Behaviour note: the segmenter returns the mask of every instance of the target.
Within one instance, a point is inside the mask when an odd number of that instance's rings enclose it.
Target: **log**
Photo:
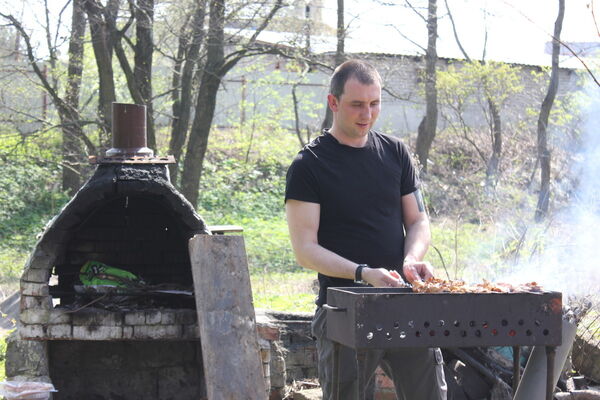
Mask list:
[[[600,392],[596,391],[588,390],[576,390],[576,391],[556,393],[553,397],[557,400],[600,400]]]
[[[209,235],[195,235],[190,241],[189,245],[203,361],[208,398],[213,400],[267,399],[267,393],[259,350],[248,268],[243,236]]]

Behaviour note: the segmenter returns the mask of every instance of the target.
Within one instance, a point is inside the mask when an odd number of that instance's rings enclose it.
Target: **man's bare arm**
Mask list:
[[[319,245],[317,235],[320,217],[320,204],[293,200],[287,200],[285,208],[292,246],[297,261],[301,266],[311,269],[328,276],[350,279],[354,279],[357,264]],[[401,286],[400,278],[396,273],[380,268],[364,268],[362,274],[363,280],[374,286]]]
[[[415,280],[426,279],[433,276],[433,270],[430,264],[422,261],[428,249],[430,243],[431,237],[429,222],[420,190],[416,191],[402,197],[403,217],[406,234],[404,246],[404,262],[403,271],[407,279],[411,282]]]

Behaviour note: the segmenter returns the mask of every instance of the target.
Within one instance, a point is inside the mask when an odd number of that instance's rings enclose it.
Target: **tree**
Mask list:
[[[483,163],[486,174],[486,187],[490,187],[497,178],[497,174],[502,146],[500,124],[500,116],[505,104],[512,96],[522,92],[523,86],[520,81],[519,69],[504,63],[492,62],[468,61],[461,66],[450,65],[446,71],[438,71],[438,92],[443,118],[448,124],[451,131],[455,133],[472,146]],[[473,107],[477,107],[485,118],[488,127],[484,130],[469,121],[466,116],[468,111],[474,111]]]
[[[489,114],[488,120],[490,128],[490,132],[492,153],[486,164],[486,188],[495,186],[500,166],[500,162],[502,154],[502,122],[500,114],[500,109],[499,98],[493,94],[495,82],[486,74],[482,74],[481,77]],[[462,45],[460,41],[454,20],[450,9],[446,0],[445,3],[457,45],[464,56],[467,62],[472,63],[473,62]],[[487,29],[486,29],[483,49],[482,54],[482,64],[485,64],[485,58],[487,42]]]
[[[559,82],[559,70],[560,36],[564,17],[565,5],[564,0],[559,0],[559,9],[557,18],[555,22],[552,46],[552,63],[550,81],[547,93],[542,103],[537,126],[537,149],[540,166],[540,174],[541,179],[539,196],[535,214],[535,219],[538,223],[543,220],[548,212],[550,191],[551,154],[547,142],[547,129],[549,117],[558,88]]]
[[[98,87],[99,94],[98,103],[98,116],[100,121],[100,127],[104,135],[104,140],[108,140],[109,135],[111,131],[111,122],[112,102],[116,101],[116,97],[112,59],[114,51],[114,34],[116,30],[116,21],[119,8],[120,0],[109,0],[106,6],[95,0],[84,0],[83,2],[88,18],[93,49],[98,72],[98,78],[99,82]]]
[[[337,41],[335,59],[335,63],[334,68],[341,64],[345,61],[345,53],[344,48],[345,42],[346,28],[344,22],[344,0],[337,0]],[[327,105],[325,108],[325,116],[323,121],[321,125],[321,130],[330,128],[332,124],[333,120],[333,116],[332,112]]]
[[[75,36],[69,44],[69,59],[67,93],[63,96],[60,91],[59,82],[59,69],[56,63],[56,45],[48,38],[46,43],[48,48],[50,69],[47,73],[47,67],[41,64],[35,53],[30,35],[21,22],[13,15],[0,12],[0,17],[4,18],[18,33],[19,37],[23,39],[27,61],[31,67],[41,86],[51,99],[58,113],[60,121],[60,128],[63,134],[63,154],[67,156],[63,163],[63,168],[71,170],[63,174],[63,187],[72,192],[78,188],[78,173],[77,160],[81,156],[71,153],[80,149],[78,141],[84,145],[87,152],[93,155],[96,151],[96,146],[86,135],[83,130],[83,122],[80,117],[78,106],[78,96],[81,79],[81,33],[85,28],[85,23],[82,27],[80,2],[76,2],[72,18],[76,23],[74,27]],[[50,37],[49,31],[50,27],[47,22],[46,28],[46,38]],[[49,9],[45,8],[46,20],[47,21]]]
[[[196,208],[198,200],[198,192],[202,171],[204,158],[207,148],[209,135],[215,108],[217,94],[222,78],[243,58],[255,54],[262,54],[265,50],[260,47],[254,47],[257,37],[266,27],[277,12],[282,6],[282,0],[276,0],[268,14],[263,18],[261,23],[247,42],[239,48],[225,55],[225,35],[224,31],[225,11],[225,0],[211,0],[209,8],[209,28],[207,38],[207,53],[197,97],[196,110],[187,147],[181,179],[181,192]]]
[[[196,1],[190,26],[186,22],[182,25],[178,42],[178,49],[174,64],[172,83],[172,97],[173,101],[172,112],[171,135],[169,145],[169,153],[179,160],[182,155],[190,120],[194,86],[192,82],[195,70],[200,62],[200,52],[205,34],[204,29],[204,23],[206,12],[206,1]],[[176,184],[178,180],[179,169],[177,164],[172,164],[170,170],[172,182]]]
[[[416,153],[424,171],[427,171],[427,163],[430,149],[436,134],[438,109],[437,108],[436,72],[437,54],[436,48],[437,34],[437,0],[428,0],[428,15],[427,19],[428,41],[425,58],[426,62],[425,77],[425,87],[426,113],[419,126],[416,143]]]
[[[69,43],[68,58],[69,56],[66,98],[66,102],[72,110],[79,110],[79,98],[83,71],[84,41],[86,24],[85,13],[83,7],[83,0],[73,0],[72,7],[72,17],[71,28],[72,30]],[[83,151],[78,135],[83,135],[83,132],[72,132],[77,126],[70,125],[63,128],[62,143],[63,157],[62,180],[62,188],[72,194],[79,189],[81,182],[81,170],[78,160]]]

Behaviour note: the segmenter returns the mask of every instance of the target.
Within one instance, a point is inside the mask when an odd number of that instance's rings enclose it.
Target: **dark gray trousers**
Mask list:
[[[387,375],[393,379],[398,400],[447,400],[447,388],[444,375],[441,351],[437,348],[404,348],[395,350],[370,350],[366,352],[364,367],[364,372],[366,379],[365,386],[368,387],[367,383],[373,376],[376,368],[379,364]],[[312,322],[312,334],[317,338],[317,346],[319,379],[323,393],[323,400],[331,400],[333,393],[332,381],[333,353],[334,343],[326,338],[326,311],[319,307]],[[357,400],[358,378],[358,370],[355,350],[344,346],[340,346],[340,376],[339,399],[348,400]]]

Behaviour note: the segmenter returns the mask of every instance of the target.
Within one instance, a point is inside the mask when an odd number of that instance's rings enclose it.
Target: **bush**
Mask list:
[[[62,206],[69,197],[58,189],[59,181],[59,169],[25,162],[6,162],[0,161],[0,247],[27,251],[32,247],[41,228]]]
[[[39,233],[44,225],[62,206],[68,199],[67,195],[58,190],[59,172],[57,168],[42,166],[26,161],[18,161],[4,162],[0,157],[0,298],[4,298],[17,288],[22,269]]]

